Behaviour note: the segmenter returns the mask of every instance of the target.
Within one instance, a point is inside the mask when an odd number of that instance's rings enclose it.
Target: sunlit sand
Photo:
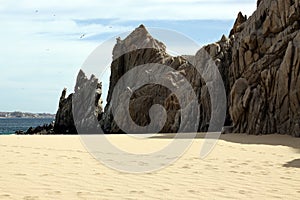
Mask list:
[[[258,136],[236,135],[223,135],[212,152],[203,161],[198,157],[203,141],[203,135],[199,134],[188,151],[176,162],[170,166],[155,172],[140,174],[124,173],[108,168],[92,157],[83,146],[79,136],[17,136],[13,135],[0,137],[1,166],[0,181],[0,199],[300,199],[300,139],[280,135]],[[150,152],[156,146],[164,145],[171,141],[172,135],[164,135],[149,139],[147,143],[151,144]],[[132,144],[124,134],[116,136],[109,136],[113,140],[123,140],[124,144]],[[135,150],[144,148],[141,144],[134,143]]]

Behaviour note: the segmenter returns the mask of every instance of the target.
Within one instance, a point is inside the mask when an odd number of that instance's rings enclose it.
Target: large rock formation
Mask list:
[[[102,84],[98,82],[98,79],[92,75],[89,80],[81,69],[78,74],[75,89],[74,88],[75,93],[70,94],[66,99],[66,89],[64,89],[60,98],[59,103],[59,107],[56,116],[54,128],[54,132],[57,134],[77,134],[79,128],[86,130],[87,132],[91,132],[95,128],[94,125],[93,120],[99,118],[103,110],[102,107],[102,101],[101,97],[102,93]],[[76,105],[76,109],[72,108]]]
[[[235,132],[245,132],[251,134],[259,134],[276,133],[289,134],[295,136],[300,136],[300,77],[299,62],[300,56],[299,52],[300,48],[300,30],[299,32],[300,9],[299,0],[263,0],[258,3],[258,8],[249,19],[239,26],[239,32],[234,32],[231,63],[229,67],[230,100],[229,107],[231,118],[233,122]]]
[[[73,106],[72,110],[73,114],[74,123],[78,132],[82,134],[83,133],[89,134],[93,133],[97,133],[97,129],[99,129],[101,125],[97,122],[101,118],[103,111],[102,104],[103,102],[101,98],[102,92],[102,83],[99,82],[97,78],[93,75],[88,79],[81,69],[78,75],[73,96],[72,102]]]
[[[167,118],[161,132],[175,132],[179,129],[180,123],[180,119],[183,110],[192,108],[188,105],[180,105],[177,99],[170,89],[156,83],[159,79],[164,82],[172,84],[174,88],[180,88],[184,77],[190,82],[198,98],[202,112],[201,119],[198,131],[205,131],[210,118],[205,116],[210,115],[209,98],[207,92],[202,94],[203,87],[205,83],[192,65],[183,56],[173,57],[166,53],[166,48],[164,44],[158,41],[151,36],[142,24],[128,36],[124,40],[118,39],[113,51],[113,61],[111,65],[111,70],[110,85],[107,100],[107,105],[101,121],[102,128],[107,133],[122,133],[122,131],[115,121],[112,112],[113,109],[117,110],[119,121],[119,125],[123,127],[129,126],[131,132],[139,131],[129,124],[132,124],[126,115],[128,109],[124,107],[123,103],[127,97],[124,93],[114,102],[112,102],[112,96],[113,90],[117,90],[116,85],[119,80],[129,71],[137,66],[152,63],[144,70],[138,70],[130,77],[127,78],[131,80],[131,85],[136,85],[142,79],[150,79],[149,84],[139,88],[127,88],[130,96],[129,110],[130,116],[135,123],[140,126],[145,126],[150,124],[150,120],[149,111],[152,106],[156,104],[163,106],[167,113]],[[164,68],[155,67],[154,63],[161,65],[168,66],[174,70],[172,73]],[[187,126],[191,125],[186,124],[185,130],[194,130]],[[154,75],[153,68],[157,69]],[[143,132],[151,132],[151,130],[147,130]],[[201,99],[208,99],[202,102]],[[195,112],[190,110],[189,113]],[[188,94],[185,98],[189,98]]]
[[[67,89],[65,87],[64,90],[62,92],[59,102],[59,106],[58,110],[56,114],[54,129],[54,132],[58,134],[68,134],[77,133],[76,128],[74,124],[73,116],[72,111],[72,100],[73,94],[71,94],[66,98]]]
[[[223,36],[220,41],[203,47],[215,62],[222,76],[228,98],[226,122],[225,126],[232,126],[232,131],[253,134],[264,134],[275,133],[288,134],[300,137],[300,46],[300,24],[300,0],[258,0],[257,5],[257,10],[248,18],[239,13],[229,37]],[[187,110],[192,116],[194,112],[189,105],[180,105],[175,95],[168,89],[158,84],[151,83],[139,88],[127,88],[127,92],[121,95],[119,99],[112,100],[113,91],[121,77],[136,66],[149,63],[165,64],[176,71],[167,75],[162,71],[158,71],[154,74],[149,70],[140,71],[130,78],[135,81],[135,77],[144,77],[146,73],[149,79],[156,80],[158,76],[166,82],[170,82],[176,87],[180,87],[183,77],[188,80],[196,94],[200,107],[199,131],[206,131],[211,115],[211,104],[207,84],[194,68],[190,58],[200,62],[204,59],[200,49],[194,57],[180,56],[174,57],[167,54],[165,45],[151,37],[144,26],[140,26],[124,40],[118,38],[113,53],[113,61],[111,65],[111,71],[110,84],[106,107],[103,113],[100,107],[99,100],[101,92],[96,90],[101,87],[95,77],[88,79],[81,74],[78,79],[74,94],[65,99],[63,94],[58,112],[55,127],[66,132],[74,132],[74,122],[71,116],[72,107],[70,99],[83,99],[79,113],[73,113],[77,116],[81,116],[82,120],[75,120],[80,126],[92,131],[101,126],[106,133],[122,133],[112,114],[113,110],[118,110],[119,125],[126,126],[130,122],[129,117],[138,125],[145,126],[151,123],[149,110],[153,104],[161,104],[167,111],[167,118],[161,132],[177,132],[180,125],[180,116]],[[122,115],[125,111],[122,103],[130,96],[129,107],[130,116]],[[90,87],[88,91],[84,93],[83,87]],[[95,117],[100,121],[100,125],[94,121]],[[90,108],[91,105],[95,106],[91,112]],[[187,122],[186,127],[193,126]]]

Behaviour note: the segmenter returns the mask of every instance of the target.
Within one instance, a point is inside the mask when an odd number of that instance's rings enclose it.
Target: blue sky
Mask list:
[[[0,0],[0,24],[1,28],[0,49],[0,89],[1,93],[0,104],[0,111],[13,111],[46,112],[55,113],[57,109],[59,96],[63,88],[67,87],[69,92],[73,91],[76,76],[81,66],[90,53],[102,42],[123,32],[132,30],[142,23],[148,27],[153,27],[170,29],[184,34],[202,45],[216,41],[224,34],[228,35],[238,12],[241,11],[249,16],[255,9],[257,0],[150,0],[112,0],[108,1],[96,0],[53,0],[49,1],[39,0]],[[84,33],[85,37],[79,39]]]

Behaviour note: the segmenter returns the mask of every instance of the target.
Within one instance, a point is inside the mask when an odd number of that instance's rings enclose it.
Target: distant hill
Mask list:
[[[55,114],[43,113],[29,113],[23,112],[16,111],[12,112],[0,112],[0,118],[55,118]]]

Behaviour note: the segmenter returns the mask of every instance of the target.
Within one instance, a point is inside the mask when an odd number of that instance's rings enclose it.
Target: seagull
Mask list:
[[[133,93],[132,89],[129,87],[127,87],[126,89],[131,95]]]
[[[82,34],[80,37],[81,40],[84,36],[85,37],[86,34]]]

